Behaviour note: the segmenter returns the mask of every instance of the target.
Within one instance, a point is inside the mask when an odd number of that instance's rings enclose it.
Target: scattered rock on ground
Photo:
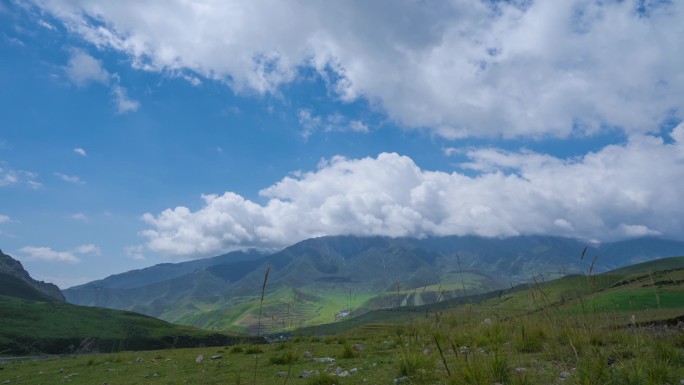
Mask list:
[[[314,361],[321,363],[334,362],[335,362],[335,359],[330,357],[324,357],[320,358],[314,358]]]
[[[364,346],[361,344],[357,344],[359,343],[352,345],[352,349],[356,351],[362,351],[364,350]]]
[[[222,355],[215,355],[210,358],[212,359],[218,359],[222,358]]]
[[[345,370],[340,367],[337,367],[334,373],[334,375],[338,376],[339,377],[346,377],[350,375],[349,371]]]
[[[409,379],[408,377],[404,376],[394,379],[393,384],[395,385],[399,384],[408,383]]]
[[[307,378],[315,376],[319,376],[320,374],[317,370],[313,370],[311,371],[302,371],[299,376],[301,378]]]
[[[561,371],[559,375],[560,378],[565,379],[569,378],[571,375],[571,373],[567,371]]]
[[[137,363],[143,363],[144,361],[145,360],[141,357],[137,357],[135,361]]]
[[[196,357],[195,361],[198,363],[200,363],[204,361],[204,356],[202,355],[200,355]]]
[[[277,371],[276,376],[280,377],[284,377],[287,376],[287,373],[282,371],[279,372],[278,373]]]

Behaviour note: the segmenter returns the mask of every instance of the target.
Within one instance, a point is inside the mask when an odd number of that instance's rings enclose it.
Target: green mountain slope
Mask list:
[[[233,261],[229,258],[194,261],[175,270],[169,266],[152,267],[149,271],[194,271],[164,279],[150,279],[146,285],[140,270],[130,282],[125,281],[129,273],[65,290],[65,294],[70,303],[132,310],[173,322],[211,329],[256,330],[260,291],[266,269],[271,266],[263,312],[265,328],[269,330],[290,330],[295,327],[332,321],[352,314],[359,315],[371,310],[396,306],[415,306],[513,286],[537,276],[543,281],[574,273],[606,271],[610,268],[625,265],[621,261],[649,258],[677,250],[684,255],[684,243],[648,238],[623,245],[619,243],[588,247],[584,257],[580,258],[585,246],[581,241],[566,238],[542,236],[524,236],[508,238],[450,237],[417,239],[405,238],[335,236],[307,240],[270,255]]]
[[[0,273],[0,295],[29,300],[49,302],[55,302],[59,300],[40,291],[17,276],[4,273]]]
[[[20,262],[5,254],[0,249],[0,274],[4,274],[12,276],[24,282],[34,289],[48,296],[60,301],[65,301],[65,297],[57,286],[53,284],[35,280],[29,276],[29,275],[25,270]],[[0,286],[0,294],[2,290]]]
[[[0,354],[9,355],[18,355],[48,353],[58,354],[62,353],[131,350],[142,350],[231,344],[243,340],[259,340],[253,337],[233,333],[214,333],[185,326],[180,326],[137,313],[100,308],[79,306],[67,303],[34,287],[29,275],[21,267],[22,274],[11,274],[0,272]],[[21,266],[18,262],[12,263],[10,256],[3,255],[8,266]]]
[[[684,257],[671,257],[669,258],[662,258],[651,261],[631,265],[616,269],[609,272],[611,274],[634,274],[652,272],[673,269],[681,269],[684,265]]]
[[[219,264],[253,260],[264,256],[256,251],[251,250],[246,252],[238,251],[225,254],[210,258],[206,258],[184,262],[176,263],[164,263],[141,269],[135,270],[113,275],[101,280],[94,281],[70,288],[74,290],[85,290],[97,288],[128,289],[146,286],[159,282],[170,280],[196,271],[205,268]]]
[[[73,305],[62,302],[49,302],[29,300],[0,295],[0,354],[19,355],[44,353],[55,354],[82,352],[110,352],[124,350],[146,350],[188,347],[226,345],[256,338],[234,333],[213,333],[184,326],[174,325],[154,318],[131,312]]]
[[[469,312],[479,308],[503,318],[548,312],[554,317],[566,315],[572,317],[583,314],[592,317],[608,318],[600,315],[605,314],[618,322],[617,326],[629,325],[635,322],[643,323],[684,318],[684,257],[671,257],[637,264],[595,275],[572,275],[545,282],[539,280],[506,289],[452,299],[422,306],[406,306],[373,310],[360,316],[341,321],[297,329],[292,333],[299,335],[333,335],[354,330],[374,330],[387,329],[389,325],[396,325],[458,309]]]

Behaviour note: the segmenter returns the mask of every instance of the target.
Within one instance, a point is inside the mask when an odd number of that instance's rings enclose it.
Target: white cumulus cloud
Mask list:
[[[37,189],[42,187],[41,183],[37,181],[38,174],[29,171],[12,169],[5,165],[4,162],[0,162],[0,187],[16,185],[22,185],[32,189]]]
[[[374,158],[350,159],[339,156],[322,162],[316,170],[287,177],[260,192],[266,203],[260,204],[229,191],[221,195],[203,195],[204,206],[195,211],[181,206],[156,214],[146,213],[143,218],[150,228],[142,232],[148,249],[172,256],[200,256],[243,247],[282,247],[310,237],[340,234],[401,236],[457,235],[508,236],[523,234],[552,234],[586,239],[611,240],[647,235],[660,235],[681,240],[684,228],[684,205],[679,194],[684,187],[684,145],[682,124],[673,130],[668,140],[650,135],[632,135],[625,144],[608,146],[580,157],[565,159],[523,150],[514,152],[491,148],[464,150],[469,160],[461,165],[462,171],[447,172],[423,170],[410,158],[393,153],[383,153]]]
[[[326,132],[347,132],[368,133],[369,129],[367,125],[361,121],[357,120],[350,120],[341,114],[337,113],[330,114],[325,117],[319,116],[313,113],[312,109],[299,109],[297,113],[299,122],[302,128],[302,136],[306,139],[318,130],[322,130]]]
[[[73,151],[77,154],[82,156],[85,157],[87,156],[87,153],[85,149],[81,148],[74,148]]]
[[[55,31],[56,29],[53,25],[49,23],[44,20],[40,19],[42,20],[38,20],[38,24],[43,27],[52,31]]]
[[[135,260],[146,260],[146,258],[144,254],[145,249],[144,245],[135,245],[133,246],[126,246],[124,249],[125,254],[129,257]]]
[[[74,176],[61,173],[55,171],[54,175],[64,181],[70,183],[82,185],[86,183],[77,176]]]
[[[111,90],[117,109],[118,113],[125,114],[131,112],[137,111],[140,106],[140,103],[128,97],[127,92],[124,88],[118,85],[114,85]]]
[[[96,245],[90,244],[83,244],[69,251],[56,251],[49,247],[44,247],[26,246],[19,249],[19,256],[27,260],[33,261],[56,262],[61,262],[71,264],[81,263],[81,260],[75,255],[88,255],[97,256],[101,255],[101,251]]]
[[[10,217],[6,215],[0,215],[0,223],[7,222],[11,221],[10,220]]]
[[[26,246],[19,250],[24,257],[29,260],[52,262],[63,262],[72,264],[79,263],[80,259],[75,256],[73,252],[65,251],[59,252],[47,247],[42,247]]]
[[[139,107],[140,103],[132,99],[127,95],[127,91],[121,84],[120,75],[110,73],[104,68],[102,62],[96,59],[87,53],[79,50],[73,50],[68,63],[64,69],[68,79],[74,84],[79,87],[85,87],[92,83],[98,83],[109,86],[112,98],[116,106],[118,113],[123,114],[136,111]],[[86,152],[81,148],[77,148],[73,150],[82,156],[86,156]]]
[[[74,249],[74,252],[79,254],[90,255],[98,256],[102,254],[101,253],[100,248],[93,244],[84,244]]]
[[[93,82],[104,84],[109,84],[110,76],[109,72],[104,69],[100,61],[81,51],[74,51],[70,58],[68,63],[64,69],[69,80],[79,87],[85,86]]]
[[[365,98],[405,127],[429,128],[439,135],[452,138],[471,136],[560,136],[597,131],[607,127],[622,127],[627,133],[648,132],[673,115],[680,118],[684,107],[684,43],[684,1],[620,1],[576,0],[560,1],[473,1],[425,2],[416,0],[356,2],[337,0],[323,2],[210,0],[195,3],[179,0],[140,2],[130,0],[103,2],[87,0],[33,0],[41,9],[50,13],[70,31],[103,51],[109,48],[125,54],[135,68],[197,79],[203,78],[223,82],[237,92],[278,93],[281,86],[299,79],[301,72],[313,69],[326,83],[332,96],[344,101]],[[90,59],[81,62],[86,79],[104,79],[104,75]],[[119,110],[134,110],[132,103]]]

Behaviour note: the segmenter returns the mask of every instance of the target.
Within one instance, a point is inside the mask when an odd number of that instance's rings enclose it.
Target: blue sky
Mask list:
[[[553,234],[600,242],[649,235],[684,240],[684,207],[679,196],[684,187],[684,50],[681,2],[608,1],[458,2],[383,1],[371,2],[332,1],[304,5],[296,1],[206,1],[189,4],[179,1],[0,1],[0,249],[22,261],[32,275],[65,287],[151,264],[210,256],[241,248],[277,249],[313,236],[344,234],[403,236]]]

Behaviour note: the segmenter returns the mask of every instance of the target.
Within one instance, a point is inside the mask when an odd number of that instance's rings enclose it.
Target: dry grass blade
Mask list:
[[[465,297],[467,296],[466,289],[463,272],[461,267],[460,256],[457,254],[459,253],[455,253],[457,260],[458,265],[460,274],[461,276],[462,285],[464,296]]]
[[[536,298],[533,287],[528,283],[527,284],[528,288],[532,298],[533,304],[535,307],[536,305]]]
[[[581,256],[580,260],[583,261],[584,258],[587,250],[588,248],[588,246],[585,246],[581,254]]]
[[[262,285],[260,302],[263,303],[264,296],[265,294],[265,290],[269,275],[270,271],[270,266],[268,266],[266,271],[265,274],[264,280]]]
[[[450,337],[447,337],[447,339],[453,351],[455,356],[458,356],[458,351],[459,351],[456,346],[456,345]]]
[[[266,270],[264,279],[261,290],[261,294],[260,301],[258,318],[257,333],[257,337],[261,336],[260,335],[261,321],[262,311],[266,285],[267,283],[270,271],[270,264]],[[256,379],[257,375],[258,367],[259,354],[257,352],[255,359],[254,377],[253,384],[256,385]]]
[[[435,342],[439,353],[445,368],[450,379],[452,376],[451,372],[447,364],[447,362],[443,353],[443,351],[436,336],[433,336]]]
[[[598,258],[598,256],[599,255],[595,256],[590,267],[589,272],[588,270],[588,275],[591,276],[593,270],[596,262]]]
[[[591,277],[592,279],[592,287],[595,288],[596,286],[596,275],[593,275],[592,277],[592,272],[594,268],[596,262],[598,258],[598,255],[596,255],[593,260],[589,270],[588,273],[588,277]]]
[[[542,289],[539,283],[534,275],[532,277],[535,284],[536,289],[541,293],[543,298],[548,302],[546,303],[551,303],[551,301],[548,296]]]

